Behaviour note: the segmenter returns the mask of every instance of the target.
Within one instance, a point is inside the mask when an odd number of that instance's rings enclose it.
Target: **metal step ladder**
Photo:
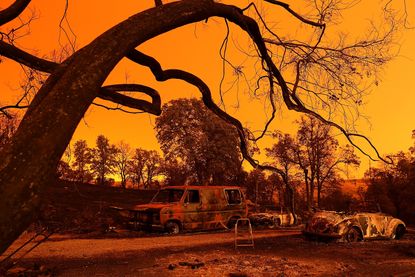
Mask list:
[[[235,249],[240,246],[245,247],[254,247],[254,242],[252,228],[249,218],[238,218],[235,224]]]

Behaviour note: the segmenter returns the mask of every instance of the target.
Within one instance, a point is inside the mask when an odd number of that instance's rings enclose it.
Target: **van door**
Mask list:
[[[226,189],[224,190],[227,203],[227,205],[225,210],[226,212],[226,217],[227,219],[241,217],[246,217],[247,215],[247,211],[243,197],[242,192],[238,189]]]
[[[201,212],[202,206],[200,194],[200,191],[196,189],[188,189],[186,193],[183,205],[183,212],[184,216],[183,225],[184,228],[189,230],[196,229],[202,229],[203,213]]]

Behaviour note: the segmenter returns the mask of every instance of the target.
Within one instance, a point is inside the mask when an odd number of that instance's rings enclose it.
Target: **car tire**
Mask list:
[[[271,229],[272,229],[280,227],[281,223],[279,218],[273,218],[268,222],[267,227]]]
[[[348,242],[357,242],[362,240],[362,237],[360,232],[358,228],[354,227],[353,227],[349,229],[345,235],[345,240]]]
[[[402,225],[401,224],[396,227],[394,232],[392,236],[393,239],[397,240],[401,239],[404,234],[405,234],[406,228]]]
[[[174,221],[169,221],[165,226],[165,228],[167,232],[167,233],[172,234],[179,234],[181,232],[181,228],[179,223]]]

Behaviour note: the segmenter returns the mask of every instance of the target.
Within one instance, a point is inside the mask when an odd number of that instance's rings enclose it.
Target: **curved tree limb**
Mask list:
[[[315,27],[324,28],[325,24],[324,24],[307,19],[304,17],[300,15],[292,9],[290,8],[289,4],[280,1],[274,0],[263,0],[266,2],[283,7],[285,9],[291,14],[302,22],[304,23]]]
[[[126,84],[122,85],[114,85],[103,87],[100,91],[98,97],[121,105],[151,113],[152,114],[159,115],[161,102],[160,97],[156,90],[146,86],[131,84]],[[0,40],[0,55],[4,56],[31,68],[37,70],[44,72],[51,73],[54,71],[59,64],[48,60],[37,57],[27,52],[22,50],[15,46]],[[151,97],[153,101],[150,103],[146,101],[137,99],[117,93],[115,91],[133,91],[145,93]],[[27,105],[22,106],[16,105],[9,105],[7,106],[1,107],[1,112],[5,112],[6,109],[15,108],[23,109],[30,107]]]
[[[5,24],[11,21],[20,15],[31,1],[32,0],[16,0],[14,3],[7,8],[1,11],[0,12],[0,26]]]
[[[40,58],[33,55],[29,53],[24,51],[13,45],[0,40],[0,55],[1,55],[31,68],[35,70],[38,70],[43,72],[52,73],[53,71],[58,65],[57,63]]]
[[[98,95],[99,98],[106,100],[131,108],[140,110],[156,115],[161,115],[161,101],[159,93],[157,91],[150,87],[138,84],[119,84],[117,85],[111,85],[102,87]],[[151,103],[147,101],[130,97],[116,92],[119,91],[141,92],[153,98]]]
[[[345,128],[334,122],[326,119],[316,112],[305,107],[300,98],[291,92],[285,80],[279,70],[270,57],[264,41],[256,21],[249,17],[237,12],[228,14],[227,19],[235,23],[249,34],[257,47],[261,58],[267,66],[269,70],[277,81],[279,86],[281,87],[283,99],[288,109],[314,116],[323,122],[339,130],[345,136],[347,140],[363,154],[372,160],[374,159],[352,140],[352,137],[359,137],[366,140],[375,152],[378,159],[386,163],[392,163],[381,157],[377,149],[369,139],[364,135],[348,132]]]
[[[256,169],[275,171],[281,175],[285,175],[283,171],[275,167],[268,165],[262,165],[252,158],[249,152],[244,129],[240,121],[222,110],[214,103],[210,89],[205,82],[195,75],[185,71],[176,69],[171,69],[163,70],[159,62],[155,59],[137,50],[131,50],[126,56],[128,59],[141,65],[149,67],[157,81],[165,81],[171,79],[179,79],[193,85],[198,88],[202,95],[202,99],[207,108],[209,109],[222,119],[236,128],[240,139],[240,146],[241,152],[245,160],[247,160]]]

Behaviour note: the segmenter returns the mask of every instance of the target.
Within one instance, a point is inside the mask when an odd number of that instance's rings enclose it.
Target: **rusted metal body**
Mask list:
[[[183,230],[200,230],[213,229],[230,226],[239,218],[247,217],[247,207],[244,196],[239,187],[229,186],[170,186],[162,189],[158,191],[150,203],[121,208],[113,207],[120,211],[120,214],[130,221],[137,227],[165,230],[171,233],[177,233]]]
[[[307,236],[337,238],[350,242],[368,239],[384,238],[395,239],[400,239],[404,234],[406,230],[406,226],[403,221],[383,213],[349,213],[330,211],[317,211],[305,226],[303,233]]]
[[[291,213],[266,212],[261,212],[263,213],[253,213],[249,215],[249,218],[254,226],[266,226],[270,228],[281,227],[285,227],[290,226],[294,224],[294,218]]]

